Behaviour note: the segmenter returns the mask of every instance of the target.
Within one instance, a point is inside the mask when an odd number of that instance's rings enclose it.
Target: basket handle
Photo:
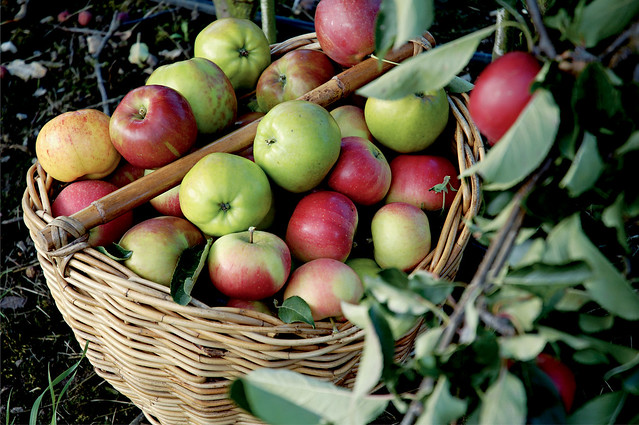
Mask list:
[[[38,245],[50,256],[70,255],[69,249],[77,251],[86,248],[86,244],[79,243],[73,244],[75,240],[81,238],[89,229],[108,222],[129,211],[147,202],[156,196],[179,184],[186,173],[203,157],[214,152],[238,152],[250,146],[254,139],[260,118],[226,135],[190,154],[180,158],[132,182],[94,202],[87,207],[68,217],[61,217],[48,223],[38,234]],[[389,51],[383,62],[371,57],[336,75],[330,80],[299,98],[325,107],[351,94],[356,90],[383,74],[399,62],[422,51],[426,40],[426,48],[430,48],[435,42],[428,32],[424,37],[407,43],[397,49]]]

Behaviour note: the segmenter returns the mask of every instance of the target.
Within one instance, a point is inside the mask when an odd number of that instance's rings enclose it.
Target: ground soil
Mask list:
[[[40,128],[53,117],[66,111],[91,107],[111,112],[127,91],[143,84],[152,69],[162,64],[191,57],[193,41],[198,31],[215,18],[204,10],[211,2],[201,2],[202,8],[193,8],[193,1],[163,3],[149,0],[108,1],[102,2],[89,0],[60,2],[37,0],[1,1],[2,76],[1,82],[1,143],[0,164],[2,177],[0,279],[0,332],[1,344],[0,423],[28,423],[32,404],[47,387],[48,382],[80,359],[81,349],[55,305],[38,264],[33,243],[23,222],[20,204],[25,188],[25,172],[35,160],[35,139]],[[57,409],[57,423],[62,424],[134,424],[141,419],[140,410],[95,374],[89,362],[84,360]],[[478,2],[454,1],[436,1],[438,19],[430,30],[441,43],[494,22],[490,7]],[[277,15],[311,23],[314,1],[296,2],[291,1],[277,2]],[[141,67],[128,62],[129,51],[138,36],[149,48],[154,60]],[[27,79],[4,72],[20,58],[27,65],[38,62],[46,72],[42,75]],[[96,58],[93,52],[95,37],[106,35],[113,17],[122,12],[120,23]],[[38,422],[51,421],[51,400],[48,395],[43,401]],[[281,25],[279,39],[304,32],[303,27]],[[104,103],[96,77],[96,60],[100,65],[107,102]],[[90,10],[93,19],[85,26],[79,25],[77,17],[81,10]],[[484,65],[480,59],[465,71],[472,77]],[[65,10],[69,12],[68,20],[60,22],[57,15]],[[292,11],[293,3],[304,4],[308,8]],[[489,55],[491,44],[479,48]]]

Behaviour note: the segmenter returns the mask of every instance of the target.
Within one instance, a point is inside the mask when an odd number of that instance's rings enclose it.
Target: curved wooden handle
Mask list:
[[[70,221],[74,223],[75,227],[87,231],[92,228],[105,223],[147,202],[156,196],[179,184],[186,173],[203,157],[214,152],[238,152],[250,146],[253,142],[259,119],[226,135],[190,154],[178,159],[155,171],[134,181],[94,202],[89,206],[69,217]],[[408,43],[398,49],[391,51],[386,55],[387,62],[381,62],[375,58],[369,58],[335,76],[331,80],[302,96],[298,99],[310,101],[325,107],[351,94],[359,88],[383,74],[395,65],[389,62],[399,63],[414,54],[413,43]],[[63,238],[56,236],[56,232],[65,231],[58,226],[59,220],[46,225],[40,232],[38,244],[50,254],[61,248],[60,241],[74,239],[75,235]]]

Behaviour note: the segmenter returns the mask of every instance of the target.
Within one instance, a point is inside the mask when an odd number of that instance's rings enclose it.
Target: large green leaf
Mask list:
[[[602,173],[604,168],[604,164],[599,154],[596,137],[590,133],[586,133],[571,165],[564,178],[560,181],[559,186],[566,189],[571,197],[577,197],[594,186]]]
[[[538,263],[511,271],[507,275],[503,277],[503,283],[507,284],[525,286],[545,286],[549,285],[572,286],[580,284],[591,277],[592,273],[587,263],[583,262],[572,262],[564,265],[551,265]]]
[[[587,263],[592,271],[592,276],[583,282],[591,298],[611,313],[628,320],[639,320],[639,296],[630,284],[589,239],[582,229],[579,214],[575,214],[561,221],[548,235],[547,244],[546,258],[564,262],[569,261],[582,261]]]
[[[416,425],[425,425],[446,424],[453,423],[466,413],[468,402],[452,396],[450,392],[450,384],[448,380],[445,376],[441,376],[438,380],[433,391],[428,397],[424,405],[424,410],[416,422]]]
[[[546,17],[545,22],[548,26],[557,29],[575,45],[590,48],[598,44],[601,40],[619,33],[628,25],[639,11],[639,3],[634,0],[595,0],[586,6],[584,1],[579,2],[572,13],[562,8],[557,15]]]
[[[585,424],[613,424],[621,409],[626,400],[626,394],[620,391],[603,394],[592,399],[581,407],[569,417],[567,423],[576,425]]]
[[[400,65],[358,90],[357,94],[367,97],[386,99],[399,99],[416,92],[425,92],[439,89],[445,86],[467,65],[481,40],[487,37],[494,31],[495,27],[491,26],[472,33],[403,61]]]
[[[462,173],[462,177],[478,173],[484,180],[484,190],[505,190],[521,182],[542,163],[552,146],[559,126],[559,110],[550,92],[544,89],[538,89],[529,103],[512,126],[496,145],[490,149],[484,159]]]
[[[595,0],[583,8],[583,12],[577,24],[578,32],[582,37],[586,48],[594,47],[602,40],[606,38],[617,34],[631,22],[639,12],[639,3],[635,0]]]
[[[363,425],[371,422],[383,412],[388,403],[388,399],[374,396],[356,397],[352,392],[328,382],[313,378],[285,369],[257,369],[231,383],[230,396],[238,405],[265,422],[273,424],[324,424],[328,423],[350,425]]]
[[[514,375],[508,372],[502,371],[497,379],[488,389],[482,399],[482,401],[479,419],[481,424],[506,424],[513,425],[525,423],[527,409],[526,404],[527,400],[524,386],[520,380]]]

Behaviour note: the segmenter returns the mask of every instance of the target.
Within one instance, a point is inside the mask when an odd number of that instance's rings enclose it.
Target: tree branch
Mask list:
[[[556,50],[547,32],[537,0],[527,0],[526,3],[527,7],[536,30],[540,37],[538,45],[540,52],[544,53],[551,59],[555,59],[557,55]]]

